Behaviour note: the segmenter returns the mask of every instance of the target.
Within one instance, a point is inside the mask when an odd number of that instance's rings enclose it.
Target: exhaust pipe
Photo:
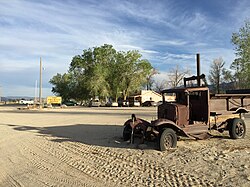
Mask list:
[[[198,54],[200,53],[196,54],[197,66],[197,86],[200,87],[201,86],[200,75],[200,54]]]

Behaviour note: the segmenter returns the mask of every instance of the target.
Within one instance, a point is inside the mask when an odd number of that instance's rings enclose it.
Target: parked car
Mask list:
[[[112,102],[111,105],[113,107],[118,107],[118,103],[116,102]]]
[[[162,101],[158,101],[157,104],[158,107],[160,105],[164,103]]]
[[[63,101],[62,104],[68,106],[77,106],[79,104],[77,102],[70,100],[68,101]]]
[[[158,103],[154,101],[144,101],[146,102],[142,103],[142,106],[149,106],[147,107],[151,106],[155,106],[154,107],[158,106]]]
[[[101,101],[100,103],[99,99],[96,99],[90,102],[90,104],[91,107],[97,107],[101,106]]]
[[[27,105],[32,104],[33,106],[34,102],[33,100],[21,100],[20,99],[19,104],[21,104]]]
[[[118,103],[116,102],[112,102],[110,101],[106,103],[105,106],[108,107],[118,107]]]
[[[119,99],[118,104],[119,107],[123,106],[124,107],[128,107],[129,105],[129,101],[125,100],[120,100]]]
[[[139,107],[141,105],[139,101],[137,100],[135,100],[131,102],[128,104],[131,106]]]
[[[139,101],[137,100],[134,101],[134,106],[140,107],[139,106],[141,105]]]

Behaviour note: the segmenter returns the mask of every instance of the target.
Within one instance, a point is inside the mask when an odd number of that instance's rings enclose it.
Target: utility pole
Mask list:
[[[38,81],[36,79],[35,84],[35,91],[34,102],[36,106],[37,104],[37,100],[38,94],[37,96],[38,92],[37,94],[38,88]]]
[[[39,107],[41,110],[42,106],[42,60],[40,56],[40,78],[39,87],[40,85],[39,90]]]
[[[0,104],[1,102],[1,85],[0,87]]]

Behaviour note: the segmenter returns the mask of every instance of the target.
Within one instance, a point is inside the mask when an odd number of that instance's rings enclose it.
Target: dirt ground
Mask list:
[[[221,134],[213,133],[215,137],[205,140],[184,140],[178,141],[177,148],[164,152],[157,151],[156,142],[148,142],[144,145],[132,145],[122,140],[123,123],[134,113],[138,116],[149,121],[156,118],[156,108],[84,108],[78,107],[74,108],[34,110],[17,110],[16,106],[8,107],[0,105],[0,186],[77,186],[98,186],[117,186],[197,186],[250,186],[250,130],[244,139],[236,140],[229,139],[228,133]],[[250,118],[246,118],[247,129],[250,129]]]

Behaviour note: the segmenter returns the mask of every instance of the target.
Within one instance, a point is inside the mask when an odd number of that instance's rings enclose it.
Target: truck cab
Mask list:
[[[206,87],[196,87],[192,88],[182,88],[170,89],[162,91],[162,95],[163,103],[158,106],[158,119],[167,119],[174,122],[178,126],[181,128],[185,128],[189,127],[189,128],[196,124],[208,125],[209,121],[209,89]],[[167,99],[169,95],[174,96],[176,101],[168,101]]]

